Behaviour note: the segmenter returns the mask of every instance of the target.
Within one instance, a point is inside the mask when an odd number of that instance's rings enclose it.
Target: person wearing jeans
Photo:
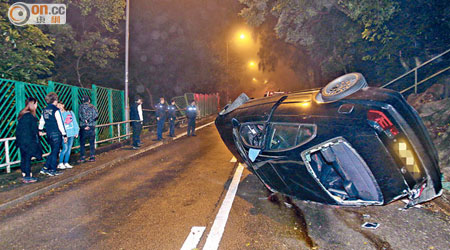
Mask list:
[[[72,111],[65,110],[65,105],[59,102],[58,107],[62,113],[62,119],[67,135],[67,139],[68,137],[67,143],[62,143],[62,149],[60,153],[58,169],[70,169],[74,167],[69,164],[70,157],[72,146],[73,146],[74,138],[78,138],[79,128],[75,115]]]
[[[95,162],[95,129],[96,121],[98,117],[98,112],[96,108],[91,104],[89,96],[83,96],[83,104],[79,108],[80,137],[80,158],[79,162],[81,163],[85,162],[85,141],[88,140],[90,147],[90,157],[88,161]]]
[[[45,125],[47,136],[47,140],[51,150],[50,154],[47,158],[46,162],[40,172],[41,174],[45,174],[51,176],[59,175],[62,172],[57,171],[58,157],[62,142],[67,143],[67,137],[65,129],[63,124],[60,110],[57,108],[58,98],[57,94],[54,92],[49,92],[45,98],[49,106],[43,109],[41,117],[39,123],[39,130],[42,131]]]

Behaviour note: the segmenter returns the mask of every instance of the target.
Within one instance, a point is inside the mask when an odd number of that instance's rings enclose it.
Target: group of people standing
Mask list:
[[[26,103],[26,107],[19,113],[16,131],[16,142],[21,154],[21,168],[23,176],[23,182],[28,183],[36,182],[38,178],[32,177],[31,168],[31,160],[34,156],[37,160],[42,160],[42,148],[39,137],[43,135],[45,130],[48,143],[50,147],[50,152],[43,167],[40,171],[41,174],[52,176],[60,175],[62,169],[69,169],[73,167],[69,163],[71,151],[75,138],[80,138],[80,158],[79,162],[85,162],[85,141],[88,140],[90,147],[90,156],[88,161],[95,161],[95,124],[98,117],[98,111],[90,102],[89,96],[84,96],[81,104],[79,108],[79,124],[73,111],[66,110],[64,104],[58,101],[58,97],[56,93],[50,91],[45,98],[47,105],[42,111],[38,126],[36,114],[38,103],[36,99],[31,97],[27,98]]]
[[[161,141],[163,138],[163,133],[164,125],[167,118],[169,122],[169,137],[175,137],[175,131],[176,113],[178,109],[176,105],[175,100],[171,100],[171,102],[168,106],[165,102],[165,98],[161,96],[159,103],[155,107],[155,111],[157,131],[157,138],[153,141]],[[141,146],[140,137],[143,122],[142,107],[143,101],[141,97],[137,96],[134,102],[131,106],[130,111],[130,120],[132,120],[133,136],[133,149],[137,149]],[[187,136],[195,136],[195,123],[197,115],[197,108],[193,99],[186,109],[186,116],[188,121],[187,132]]]
[[[89,96],[82,97],[82,103],[79,107],[79,121],[77,121],[74,111],[66,110],[64,103],[58,101],[58,95],[54,92],[49,92],[45,98],[47,105],[43,110],[38,124],[38,119],[36,116],[36,112],[38,105],[37,99],[31,97],[27,98],[24,109],[19,112],[16,130],[16,144],[20,151],[21,159],[21,167],[24,183],[29,183],[36,182],[37,178],[33,177],[31,171],[31,161],[33,157],[41,161],[43,152],[39,136],[43,136],[45,131],[48,144],[50,147],[50,152],[43,167],[40,171],[41,174],[52,176],[56,176],[62,174],[61,170],[74,168],[69,163],[72,147],[76,138],[79,138],[80,146],[80,163],[88,161],[92,162],[95,161],[95,127],[98,116],[98,111],[91,103]],[[157,132],[157,137],[155,140],[159,141],[163,139],[163,130],[166,119],[169,119],[169,137],[175,137],[175,127],[177,107],[173,99],[169,105],[165,105],[165,99],[161,96],[160,101],[156,106]],[[142,107],[143,101],[141,97],[136,97],[134,102],[131,106],[130,113],[130,120],[132,120],[133,137],[133,148],[136,149],[141,146],[140,136],[143,125],[143,112]],[[197,115],[197,108],[194,101],[191,101],[186,110],[186,116],[188,121],[187,132],[187,136],[195,136],[195,123]],[[90,149],[90,157],[85,159],[85,145],[86,139],[89,143]]]

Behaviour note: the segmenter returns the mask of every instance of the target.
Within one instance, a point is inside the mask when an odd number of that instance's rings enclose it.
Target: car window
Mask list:
[[[300,127],[297,137],[296,145],[302,144],[308,141],[313,138],[315,134],[315,128],[317,127],[311,124],[301,124]]]
[[[240,133],[241,137],[243,141],[246,146],[256,148],[261,148],[263,144],[264,138],[263,129],[264,131],[264,125],[262,124],[244,124],[241,126]]]
[[[307,142],[312,139],[315,135],[315,125],[309,124],[272,124],[269,131],[268,142],[268,150],[281,150],[291,148]]]

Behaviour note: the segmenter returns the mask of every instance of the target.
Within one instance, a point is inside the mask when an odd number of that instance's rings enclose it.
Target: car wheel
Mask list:
[[[362,74],[358,73],[351,73],[339,77],[335,79],[329,83],[320,91],[322,100],[325,102],[331,102],[339,100],[348,96],[354,93],[363,88],[368,86],[366,81]]]

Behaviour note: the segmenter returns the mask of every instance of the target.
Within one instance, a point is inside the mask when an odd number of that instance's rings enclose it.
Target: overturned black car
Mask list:
[[[325,88],[257,99],[249,99],[244,93],[223,110],[216,119],[215,124],[225,144],[238,160],[247,164],[250,171],[254,173],[269,190],[287,195],[297,199],[344,206],[382,205],[403,197],[408,197],[411,205],[427,201],[439,196],[442,192],[441,176],[437,153],[426,129],[416,111],[408,104],[400,93],[385,89],[368,87],[364,77],[358,73],[352,73],[340,77],[329,83]]]

